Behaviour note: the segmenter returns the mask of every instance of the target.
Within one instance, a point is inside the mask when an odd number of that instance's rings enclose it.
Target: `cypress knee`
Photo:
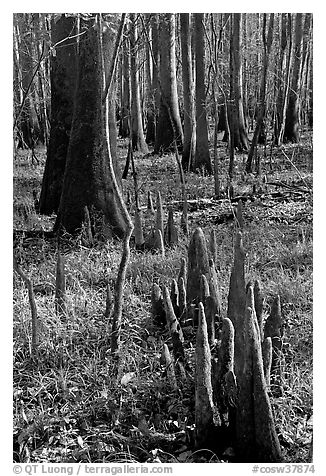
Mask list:
[[[203,304],[199,302],[199,318],[196,341],[196,369],[195,392],[195,422],[196,426],[195,431],[195,444],[197,448],[201,448],[211,446],[211,439],[213,427],[213,397],[211,379],[211,354],[209,346],[205,314]]]

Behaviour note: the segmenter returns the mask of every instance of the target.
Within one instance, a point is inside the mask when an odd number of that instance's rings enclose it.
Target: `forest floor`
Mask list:
[[[120,260],[121,243],[113,241],[104,244],[98,241],[90,248],[79,239],[65,253],[67,300],[67,320],[63,321],[56,316],[54,302],[56,263],[56,240],[42,236],[41,230],[51,230],[55,217],[40,216],[34,210],[33,189],[39,194],[45,161],[45,150],[37,150],[38,164],[32,166],[29,152],[19,150],[14,163],[14,241],[15,253],[23,270],[33,281],[41,332],[38,357],[35,361],[31,355],[31,322],[27,288],[18,276],[14,275],[14,366],[13,387],[14,409],[14,462],[204,462],[233,461],[233,448],[226,448],[218,456],[208,450],[194,451],[192,438],[194,423],[194,390],[193,375],[183,390],[173,391],[159,362],[163,342],[169,343],[168,331],[153,327],[151,320],[151,286],[154,281],[169,286],[179,271],[181,258],[187,256],[188,239],[179,232],[179,245],[167,250],[164,258],[157,252],[135,250],[133,243],[125,287],[120,368],[117,380],[113,379],[109,350],[110,324],[104,316],[107,280],[113,286]],[[265,299],[264,313],[268,313],[272,299],[276,294],[280,295],[284,325],[282,364],[282,394],[270,395],[285,462],[307,462],[312,436],[312,347],[312,147],[311,134],[307,132],[299,144],[259,152],[262,156],[262,177],[244,174],[245,155],[237,154],[234,187],[235,195],[244,197],[244,223],[243,240],[246,253],[246,281],[260,279]],[[214,177],[197,174],[187,174],[187,192],[189,200],[189,222],[190,234],[200,225],[207,237],[211,229],[215,229],[218,247],[217,267],[224,315],[226,311],[235,229],[230,200],[214,200]],[[148,190],[160,191],[165,213],[170,202],[175,210],[175,221],[179,226],[181,213],[181,189],[177,166],[173,155],[139,157],[135,159],[146,235],[154,225],[155,215],[146,208]],[[228,162],[224,143],[218,145],[221,168],[221,187],[226,188]],[[186,332],[186,354],[193,361],[195,331]],[[123,181],[124,192],[133,191],[133,179],[130,173],[128,179]],[[121,169],[126,157],[126,144],[120,141]],[[134,216],[134,207],[131,202],[130,213]],[[258,192],[252,196],[254,183]]]

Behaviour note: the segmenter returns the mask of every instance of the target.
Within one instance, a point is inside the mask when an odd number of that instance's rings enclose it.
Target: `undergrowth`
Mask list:
[[[13,386],[14,408],[14,460],[18,462],[203,462],[232,461],[231,451],[217,456],[206,450],[194,452],[193,447],[194,407],[194,380],[189,377],[187,385],[177,392],[171,388],[160,362],[162,344],[169,341],[168,332],[153,326],[150,313],[150,295],[153,282],[170,285],[171,279],[177,276],[181,257],[186,257],[188,241],[180,232],[180,243],[172,249],[167,249],[164,259],[157,253],[132,250],[125,288],[121,348],[121,362],[118,377],[113,379],[113,365],[110,358],[110,323],[105,316],[106,283],[113,289],[120,258],[120,242],[96,243],[91,249],[78,241],[64,252],[67,293],[67,320],[60,320],[55,314],[54,299],[56,259],[56,240],[26,232],[52,229],[54,217],[40,217],[35,210],[33,190],[39,192],[44,163],[44,152],[38,151],[39,164],[32,168],[26,152],[19,153],[14,166],[14,209],[15,253],[24,271],[33,280],[40,328],[40,340],[37,358],[31,357],[31,324],[27,289],[18,276],[14,276],[13,296],[14,306],[14,369]],[[298,198],[268,201],[258,199],[244,203],[245,227],[243,237],[246,254],[246,280],[260,279],[265,297],[265,317],[275,295],[280,294],[284,323],[282,366],[282,394],[271,396],[277,429],[285,461],[307,463],[312,431],[312,205],[309,196]],[[229,281],[233,255],[234,224],[232,220],[216,226],[216,220],[228,205],[216,202],[190,212],[189,220],[191,230],[200,225],[207,237],[211,228],[215,229],[218,246],[217,268],[224,316],[226,315]],[[142,195],[145,231],[149,233],[155,217],[145,209],[147,191],[161,191],[165,212],[167,203],[182,200],[173,156],[137,158],[136,164]],[[310,149],[307,141],[307,147],[301,144],[296,153],[296,171],[279,153],[271,162],[268,156],[262,163],[270,181],[312,182]],[[189,173],[187,177],[188,199],[210,199],[213,195],[213,178]],[[262,183],[256,177],[243,175],[243,158],[238,156],[235,186],[239,195],[248,193],[254,183]],[[187,358],[193,366],[194,329],[185,329]],[[125,192],[133,187],[132,176],[123,184]],[[175,221],[180,224],[181,208],[175,205]],[[222,169],[227,171],[227,160],[222,158],[224,149],[220,149]],[[227,184],[225,172],[222,176],[222,186]]]

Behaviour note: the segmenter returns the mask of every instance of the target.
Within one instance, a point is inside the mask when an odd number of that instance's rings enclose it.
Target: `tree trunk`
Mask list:
[[[284,141],[287,142],[291,141],[297,143],[299,140],[299,116],[300,94],[300,78],[301,74],[302,52],[303,24],[303,13],[296,13],[295,32],[294,61],[293,66],[292,79],[286,115],[286,120],[284,134]]]
[[[49,121],[49,109],[47,81],[44,62],[44,53],[43,49],[45,44],[44,41],[49,41],[49,35],[46,34],[45,21],[45,14],[33,14],[33,21],[35,26],[35,30],[34,34],[35,38],[34,42],[35,44],[35,52],[36,58],[39,64],[38,74],[36,79],[38,100],[38,114],[41,134],[40,139],[41,142],[48,147],[50,126]]]
[[[204,14],[198,13],[194,15],[195,23],[196,67],[196,146],[195,163],[194,165],[196,170],[203,169],[210,174],[212,173],[212,168],[209,151],[208,140],[208,130],[206,108],[205,74],[205,52],[204,29]]]
[[[300,81],[301,85],[301,89],[300,93],[302,102],[301,105],[301,119],[303,124],[308,124],[308,108],[307,108],[309,101],[309,83],[310,65],[311,45],[312,31],[311,33],[312,25],[312,13],[306,13],[305,18],[303,32],[303,45],[302,64],[301,79]]]
[[[232,129],[234,142],[234,148],[238,149],[239,151],[248,150],[248,141],[247,132],[244,115],[243,104],[242,77],[241,37],[242,30],[241,25],[241,13],[234,13],[232,16],[230,42],[230,98],[232,106],[231,123],[230,125]]]
[[[286,49],[288,44],[287,25],[287,14],[282,12],[281,21],[281,32],[280,47],[278,65],[277,77],[276,84],[277,93],[276,104],[276,112],[274,134],[275,141],[276,145],[280,145],[282,139],[280,135],[285,118],[283,116],[283,106],[285,94],[286,87],[284,88],[283,84],[286,83]]]
[[[248,173],[252,172],[252,164],[255,153],[256,155],[259,137],[262,131],[266,112],[266,98],[267,78],[269,63],[270,55],[272,44],[273,39],[274,21],[274,15],[275,14],[271,13],[269,23],[267,38],[266,37],[267,19],[267,15],[268,14],[264,13],[263,26],[263,41],[264,47],[263,68],[263,72],[260,89],[259,108],[257,121],[255,130],[248,156],[246,167],[246,172]]]
[[[55,228],[65,229],[68,233],[73,233],[79,230],[84,219],[84,207],[87,206],[89,210],[93,206],[102,212],[113,234],[122,237],[126,229],[126,225],[117,203],[117,198],[109,169],[104,142],[108,125],[108,113],[106,116],[102,102],[102,95],[104,90],[101,51],[101,40],[98,28],[90,27],[90,23],[80,19],[80,27],[83,39],[79,44],[79,50],[77,58],[77,83],[73,118],[62,192],[58,216]]]
[[[131,99],[131,137],[133,150],[142,152],[143,153],[148,153],[148,148],[145,139],[143,130],[142,115],[140,97],[139,78],[137,54],[137,50],[139,46],[137,43],[137,28],[135,14],[130,13],[130,57]]]
[[[129,131],[130,99],[130,67],[129,46],[129,42],[127,38],[126,38],[123,44],[122,58],[121,85],[120,91],[121,95],[120,123],[119,129],[119,133],[120,137],[125,138],[129,137],[130,131]]]
[[[156,128],[156,118],[157,114],[156,107],[155,97],[157,86],[157,70],[154,66],[150,48],[147,41],[146,44],[146,62],[145,66],[146,70],[147,88],[146,113],[147,117],[146,142],[148,144],[155,144]],[[157,56],[157,26],[155,15],[148,20],[148,36],[152,42],[152,51],[156,50],[156,58]],[[156,42],[156,45],[154,49],[154,42]],[[154,31],[156,27],[156,31]]]
[[[118,132],[117,127],[116,94],[117,90],[116,83],[116,69],[114,66],[112,83],[106,97],[108,102],[107,107],[107,116],[106,120],[108,123],[108,129],[110,144],[110,150],[111,156],[116,178],[121,187],[121,171],[118,163],[117,150],[117,140]],[[125,19],[124,18],[124,14],[122,14],[119,25],[113,20],[112,24],[105,28],[102,37],[102,43],[103,49],[106,53],[104,56],[104,64],[105,78],[109,77],[114,55],[114,48],[117,48],[117,55],[121,44],[121,42],[115,45],[115,40],[119,33],[119,29],[121,29],[121,37],[123,33]]]
[[[309,72],[309,83],[308,94],[308,123],[309,127],[313,127],[313,58],[312,45],[311,47],[310,63]]]
[[[152,77],[151,81],[149,113],[151,118],[148,124],[146,136],[146,142],[149,144],[155,144],[157,132],[157,126],[159,109],[160,101],[160,90],[158,80],[158,74],[160,61],[159,56],[159,47],[158,14],[153,14],[151,21],[152,43],[152,55],[148,44],[147,47],[150,56],[150,60],[152,67]]]
[[[183,142],[183,135],[179,110],[177,91],[176,70],[175,45],[175,14],[163,13],[160,16],[160,74],[160,80],[162,89],[160,92],[160,106],[154,152],[157,153],[174,150],[173,142],[174,142],[174,128],[176,135],[177,145],[181,150]]]
[[[21,83],[22,95],[24,102],[19,105],[23,106],[18,123],[19,134],[18,135],[18,146],[22,148],[29,148],[33,151],[35,146],[41,138],[40,126],[37,114],[35,102],[35,87],[33,75],[34,71],[33,39],[33,31],[30,27],[32,20],[31,14],[27,13],[17,14],[17,22],[16,29],[17,39],[19,65],[21,72]]]
[[[76,17],[62,15],[58,21],[52,20],[51,35],[51,41],[53,45],[60,43],[56,49],[56,54],[51,56],[51,123],[50,136],[40,198],[40,213],[45,214],[50,214],[58,211],[62,189],[63,180],[71,128],[73,112],[74,97],[76,84],[76,64],[77,46],[76,39],[67,39],[76,34]]]
[[[21,106],[23,102],[23,93],[21,85],[22,83],[22,73],[20,57],[20,37],[19,20],[14,17],[14,33],[13,37],[14,67],[13,87],[14,97],[14,118],[18,117],[19,111]],[[18,146],[20,141],[19,138],[20,132],[18,128],[16,132],[16,146]]]
[[[184,101],[184,140],[182,160],[182,165],[185,170],[193,170],[192,166],[195,153],[196,140],[195,133],[195,114],[194,101],[193,86],[192,63],[191,45],[190,22],[190,13],[180,13],[181,40],[182,64],[183,99]]]

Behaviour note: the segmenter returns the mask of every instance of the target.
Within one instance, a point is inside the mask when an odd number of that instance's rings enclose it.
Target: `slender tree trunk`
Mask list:
[[[173,128],[175,129],[177,144],[178,148],[182,149],[183,141],[183,134],[179,110],[177,91],[176,70],[175,45],[175,15],[168,13],[160,14],[160,80],[162,89],[160,99],[160,106],[154,152],[159,153],[162,151],[169,151],[174,149],[174,133]]]
[[[283,103],[285,94],[286,74],[286,49],[288,44],[287,25],[287,14],[282,12],[281,19],[281,24],[280,45],[278,67],[276,79],[277,98],[276,99],[276,109],[274,135],[274,140],[277,145],[280,145],[281,138],[280,137],[281,126],[284,121],[283,114]]]
[[[140,97],[139,75],[138,66],[137,51],[138,47],[137,42],[137,28],[135,14],[131,13],[130,16],[130,61],[131,69],[130,67],[131,89],[131,134],[133,150],[142,152],[143,153],[148,153],[148,148],[145,139],[143,129],[142,113]]]
[[[241,151],[248,150],[248,140],[243,107],[242,65],[241,48],[241,36],[242,32],[241,21],[241,13],[234,13],[232,16],[232,25],[230,39],[230,56],[231,64],[230,87],[232,107],[232,119],[231,124],[233,135],[234,147]]]
[[[120,92],[121,96],[121,115],[120,120],[119,133],[120,137],[125,138],[129,137],[129,126],[130,104],[129,105],[130,97],[130,66],[129,45],[129,41],[126,37],[123,45],[121,63],[122,61],[121,82],[121,88]]]
[[[109,90],[104,91],[103,95],[107,101],[107,116],[110,144],[110,152],[115,173],[116,179],[121,187],[121,173],[118,161],[117,150],[117,139],[118,135],[117,122],[117,113],[116,108],[117,104],[116,97],[117,92],[116,69],[116,64],[113,66],[115,52],[115,48],[117,58],[121,44],[120,36],[122,38],[125,22],[125,14],[122,14],[119,21],[119,25],[113,25],[118,29],[117,33],[110,27],[106,28],[102,36],[102,40],[103,48],[106,53],[104,56],[104,66],[106,82],[110,75],[113,67],[113,79]],[[106,89],[108,86],[106,83],[105,85]]]
[[[308,93],[308,123],[309,127],[313,127],[313,52],[312,45],[309,47],[311,48],[310,61],[309,72]]]
[[[303,124],[307,124],[307,115],[308,93],[308,85],[309,71],[310,47],[311,37],[312,17],[312,13],[306,13],[305,18],[303,30],[303,44],[302,65],[300,85],[301,87],[300,92],[300,96],[302,101],[301,106],[301,116]]]
[[[257,121],[255,130],[248,156],[246,167],[246,172],[248,173],[252,172],[252,165],[254,156],[256,153],[257,146],[260,133],[261,133],[266,112],[266,98],[267,78],[269,63],[271,49],[273,40],[274,20],[274,14],[271,12],[270,17],[268,31],[267,37],[266,38],[267,20],[267,15],[268,14],[264,13],[263,24],[263,41],[264,47],[263,68],[263,72],[260,89],[259,108]]]
[[[148,122],[146,136],[146,142],[149,144],[155,144],[157,132],[157,126],[160,103],[160,90],[158,82],[158,74],[160,61],[159,56],[159,47],[158,14],[153,14],[151,18],[150,27],[152,35],[152,48],[153,58],[149,46],[147,43],[148,61],[152,68],[152,74],[150,86],[149,100]]]
[[[299,142],[299,118],[300,96],[300,83],[302,60],[302,49],[303,27],[303,13],[296,13],[295,32],[294,61],[293,66],[292,79],[286,115],[286,120],[284,134],[284,141]]]
[[[284,134],[286,119],[286,115],[290,85],[291,76],[292,56],[292,16],[289,12],[287,15],[287,36],[289,40],[288,52],[286,64],[286,70],[284,84],[283,88],[282,101],[280,104],[280,109],[279,116],[280,114],[278,135],[275,138],[275,142],[278,146],[283,142]]]
[[[47,151],[47,156],[43,178],[40,199],[40,213],[45,214],[50,214],[58,211],[62,189],[63,179],[65,168],[72,121],[74,99],[76,83],[76,63],[77,47],[76,38],[69,39],[69,36],[73,36],[77,33],[76,24],[76,18],[69,16],[62,15],[57,21],[52,20],[51,37],[51,41],[53,45],[58,44],[56,48],[56,54],[51,56],[51,123],[49,143]]]
[[[146,102],[146,115],[147,119],[146,138],[146,144],[155,144],[156,126],[155,94],[154,81],[155,69],[152,58],[149,45],[146,41],[145,49],[146,47],[146,61],[145,65],[146,73],[147,93]],[[153,46],[153,26],[152,28],[153,19],[148,19],[147,26],[148,24],[148,36]]]
[[[243,107],[246,126],[248,129],[248,72],[248,67],[247,54],[246,50],[247,46],[248,31],[247,18],[248,14],[243,14],[242,18],[243,38],[242,53],[243,51],[243,73],[242,78],[243,76]]]
[[[39,121],[37,115],[34,97],[35,90],[33,76],[34,68],[33,45],[33,29],[29,28],[32,23],[31,13],[23,13],[21,14],[17,14],[17,26],[16,30],[18,33],[18,46],[20,53],[19,58],[20,62],[21,76],[21,85],[23,98],[26,95],[25,101],[21,113],[18,125],[19,131],[19,147],[23,148],[27,147],[33,150],[35,146],[41,137]]]
[[[191,37],[190,30],[190,13],[180,13],[181,40],[182,64],[183,99],[184,101],[184,140],[182,160],[182,165],[185,170],[193,170],[192,166],[195,153],[196,142],[195,131],[195,119],[194,96],[193,86],[192,67]]]
[[[50,40],[46,35],[45,20],[45,14],[34,14],[33,18],[35,27],[35,42],[36,56],[40,66],[37,75],[37,87],[39,102],[38,106],[39,112],[39,120],[42,136],[41,142],[48,147],[50,126],[49,121],[47,94],[48,91],[46,87],[47,78],[46,77],[44,63],[42,60],[44,54],[43,50],[45,42]]]
[[[115,188],[112,184],[112,177],[104,144],[109,126],[109,114],[104,114],[102,103],[102,96],[104,89],[104,83],[101,52],[101,41],[98,28],[90,26],[90,22],[80,19],[80,25],[83,41],[80,41],[77,59],[77,80],[74,110],[62,192],[57,220],[55,228],[65,229],[68,233],[73,233],[79,230],[84,219],[84,209],[94,207],[102,212],[114,235],[123,237],[126,229],[126,224],[118,205]],[[110,135],[110,150],[111,148],[111,133]]]
[[[209,151],[208,140],[208,132],[206,106],[205,75],[205,51],[204,28],[204,14],[200,13],[197,13],[193,15],[195,20],[196,70],[196,144],[195,167],[196,170],[203,169],[210,174],[212,173],[212,168]]]
[[[14,34],[13,39],[14,45],[14,90],[13,88],[14,95],[14,111],[15,117],[17,117],[21,105],[23,101],[22,78],[22,74],[20,56],[20,31],[17,18],[14,16]],[[19,133],[19,129],[17,132]]]

